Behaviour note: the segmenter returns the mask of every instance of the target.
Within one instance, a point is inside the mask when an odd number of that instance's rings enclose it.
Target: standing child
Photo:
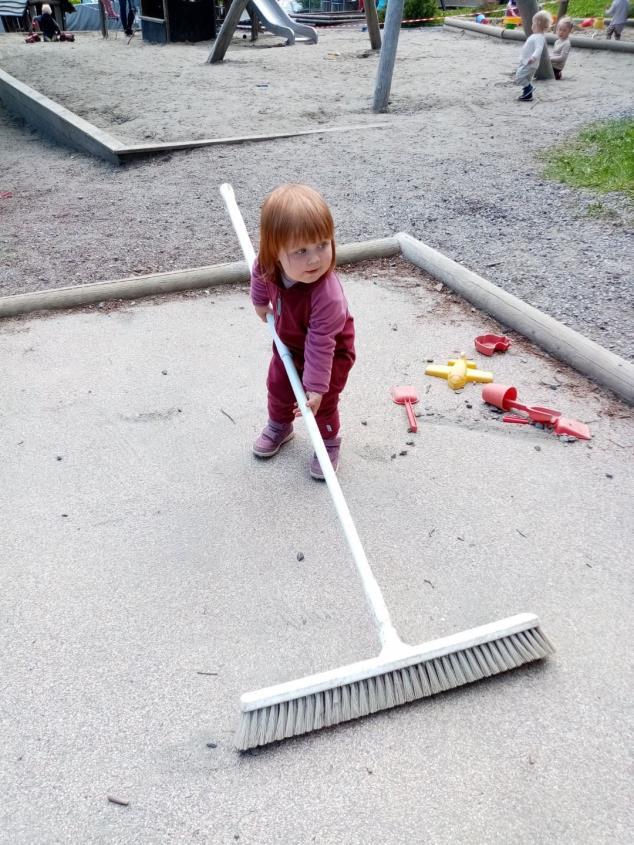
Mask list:
[[[266,322],[268,313],[273,313],[277,333],[290,350],[307,395],[307,404],[312,410],[334,469],[338,467],[340,443],[338,401],[355,360],[354,326],[340,282],[333,270],[335,263],[334,225],[331,213],[322,195],[306,185],[286,184],[275,189],[264,202],[261,213],[259,253],[251,274],[251,298],[258,316]],[[253,453],[262,458],[272,457],[293,435],[293,419],[300,415],[284,365],[274,345],[267,380],[269,421],[253,445]],[[316,479],[324,479],[317,457],[313,455],[309,474]]]
[[[629,10],[629,0],[615,0],[606,12],[606,16],[611,16],[611,20],[606,32],[607,40],[611,39],[613,33],[616,40],[620,40],[622,32],[626,23]]]
[[[526,40],[521,50],[519,63],[515,78],[516,84],[521,85],[523,90],[518,99],[522,101],[532,101],[533,89],[532,81],[539,64],[540,58],[546,43],[545,34],[552,24],[552,17],[547,11],[538,11],[532,19],[532,33]]]
[[[571,43],[569,39],[573,26],[571,18],[567,17],[563,17],[557,22],[556,31],[557,38],[550,56],[555,79],[560,80],[562,77],[562,71],[568,57],[571,47]]]

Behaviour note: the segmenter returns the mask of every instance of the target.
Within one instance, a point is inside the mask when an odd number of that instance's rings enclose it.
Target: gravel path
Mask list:
[[[533,104],[518,104],[510,76],[520,48],[477,36],[436,29],[402,31],[390,115],[379,117],[380,128],[167,155],[117,168],[52,145],[0,110],[0,189],[13,195],[0,201],[0,295],[238,259],[240,251],[217,192],[219,182],[232,181],[250,230],[256,233],[258,208],[266,192],[282,181],[303,180],[319,186],[332,204],[340,242],[383,236],[403,229],[624,357],[634,359],[632,246],[633,212],[625,197],[575,190],[543,180],[537,154],[592,120],[632,112],[632,56],[576,49],[561,83],[540,84]],[[183,138],[376,122],[368,110],[376,64],[364,33],[351,29],[321,32],[319,45],[270,50],[280,39],[262,38],[255,49],[237,40],[222,67],[203,64],[209,45],[172,45],[163,48],[82,34],[74,45],[25,45],[19,37],[1,36],[2,68],[125,140]]]

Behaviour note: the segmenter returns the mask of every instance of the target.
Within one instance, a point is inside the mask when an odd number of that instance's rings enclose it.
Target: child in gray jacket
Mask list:
[[[614,33],[615,40],[620,40],[623,29],[624,29],[629,11],[629,0],[615,0],[606,12],[606,16],[611,16],[611,21],[606,31],[606,36],[609,41]]]

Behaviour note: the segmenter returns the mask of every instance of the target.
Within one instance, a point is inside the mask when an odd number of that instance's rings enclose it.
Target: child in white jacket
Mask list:
[[[522,94],[517,98],[521,101],[532,101],[533,91],[532,81],[539,64],[541,56],[546,44],[545,34],[552,25],[552,17],[547,11],[538,11],[532,19],[532,28],[533,34],[527,38],[521,50],[519,64],[516,72],[515,83],[523,87]]]

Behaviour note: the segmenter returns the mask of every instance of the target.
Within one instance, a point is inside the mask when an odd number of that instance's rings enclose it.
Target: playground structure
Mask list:
[[[234,33],[238,26],[245,11],[266,30],[286,39],[286,45],[292,45],[298,40],[310,43],[317,43],[318,37],[316,30],[308,25],[293,21],[286,12],[276,0],[233,0],[207,60],[211,64],[219,62],[223,60]]]

